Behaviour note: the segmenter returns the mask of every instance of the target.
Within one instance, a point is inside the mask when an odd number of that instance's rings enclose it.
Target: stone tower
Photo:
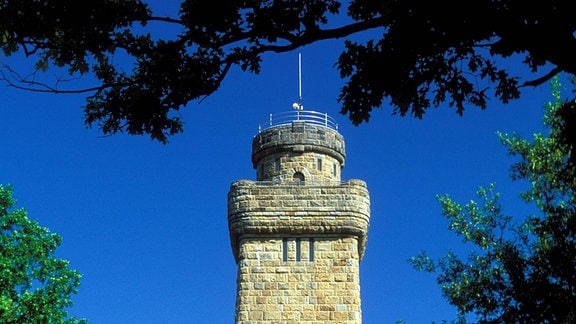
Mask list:
[[[239,324],[278,323],[362,323],[359,266],[365,250],[370,213],[370,202],[366,182],[359,180],[341,181],[341,173],[345,160],[345,143],[334,122],[327,114],[300,110],[271,116],[268,125],[254,136],[252,144],[252,162],[256,172],[256,181],[243,180],[232,182],[228,197],[228,222],[233,253],[238,266],[235,322]]]

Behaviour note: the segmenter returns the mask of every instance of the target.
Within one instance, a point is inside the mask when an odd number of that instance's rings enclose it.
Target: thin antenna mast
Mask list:
[[[298,102],[294,103],[293,103],[292,107],[296,110],[298,111],[298,120],[300,116],[300,111],[303,110],[302,99],[302,78],[301,73],[302,75],[301,60],[301,53],[299,53],[298,60]]]
[[[298,72],[299,90],[299,95],[298,98],[300,107],[302,104],[302,78],[301,59],[301,53],[299,53],[299,59],[298,64],[299,62],[298,68]]]

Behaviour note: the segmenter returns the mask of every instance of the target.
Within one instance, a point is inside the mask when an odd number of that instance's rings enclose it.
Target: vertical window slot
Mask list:
[[[309,238],[309,261],[312,262],[313,262],[315,257],[314,250],[314,238]]]
[[[301,240],[300,238],[296,238],[295,242],[296,244],[296,262],[300,262],[301,260]]]
[[[287,238],[283,238],[282,243],[282,251],[283,255],[282,256],[283,262],[287,262],[288,260],[288,242]]]

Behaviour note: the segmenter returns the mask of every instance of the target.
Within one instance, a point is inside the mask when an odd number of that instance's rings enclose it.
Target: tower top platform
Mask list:
[[[336,121],[327,114],[312,111],[298,110],[297,111],[275,114],[271,114],[269,120],[264,126],[260,125],[259,131],[254,137],[252,143],[252,164],[257,171],[257,181],[312,181],[316,182],[331,181],[340,181],[340,171],[344,165],[345,159],[345,145],[343,136],[338,132]]]

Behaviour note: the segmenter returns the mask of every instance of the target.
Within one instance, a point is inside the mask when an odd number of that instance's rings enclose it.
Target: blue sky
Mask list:
[[[236,285],[236,268],[228,235],[226,201],[230,182],[241,179],[256,179],[250,160],[252,138],[269,113],[288,111],[298,98],[298,52],[265,56],[261,75],[252,75],[233,68],[219,91],[199,104],[192,103],[180,113],[185,123],[185,132],[172,138],[166,146],[143,136],[118,135],[103,137],[97,129],[87,129],[82,122],[83,96],[30,93],[0,86],[0,184],[12,184],[18,205],[27,209],[30,217],[62,236],[64,240],[57,253],[83,274],[82,284],[70,312],[95,324],[136,323],[233,323]],[[471,107],[461,118],[448,106],[430,110],[422,120],[409,117],[392,116],[388,107],[375,111],[369,123],[355,126],[339,113],[338,92],[343,83],[333,66],[341,49],[341,42],[328,42],[302,48],[302,94],[305,109],[328,113],[337,120],[346,142],[347,156],[341,178],[366,180],[371,196],[372,214],[365,257],[360,265],[363,318],[365,324],[394,322],[425,323],[454,318],[455,311],[442,297],[434,275],[414,271],[406,260],[424,250],[436,258],[451,249],[461,253],[467,250],[449,230],[434,196],[449,193],[462,203],[472,199],[478,186],[496,182],[496,189],[503,194],[504,211],[515,216],[529,209],[517,197],[526,184],[510,182],[508,171],[513,160],[497,140],[496,131],[517,132],[527,137],[542,129],[542,104],[550,99],[548,87],[526,90],[523,99],[506,105],[493,101],[484,112]],[[29,70],[30,66],[14,60],[18,69]]]

